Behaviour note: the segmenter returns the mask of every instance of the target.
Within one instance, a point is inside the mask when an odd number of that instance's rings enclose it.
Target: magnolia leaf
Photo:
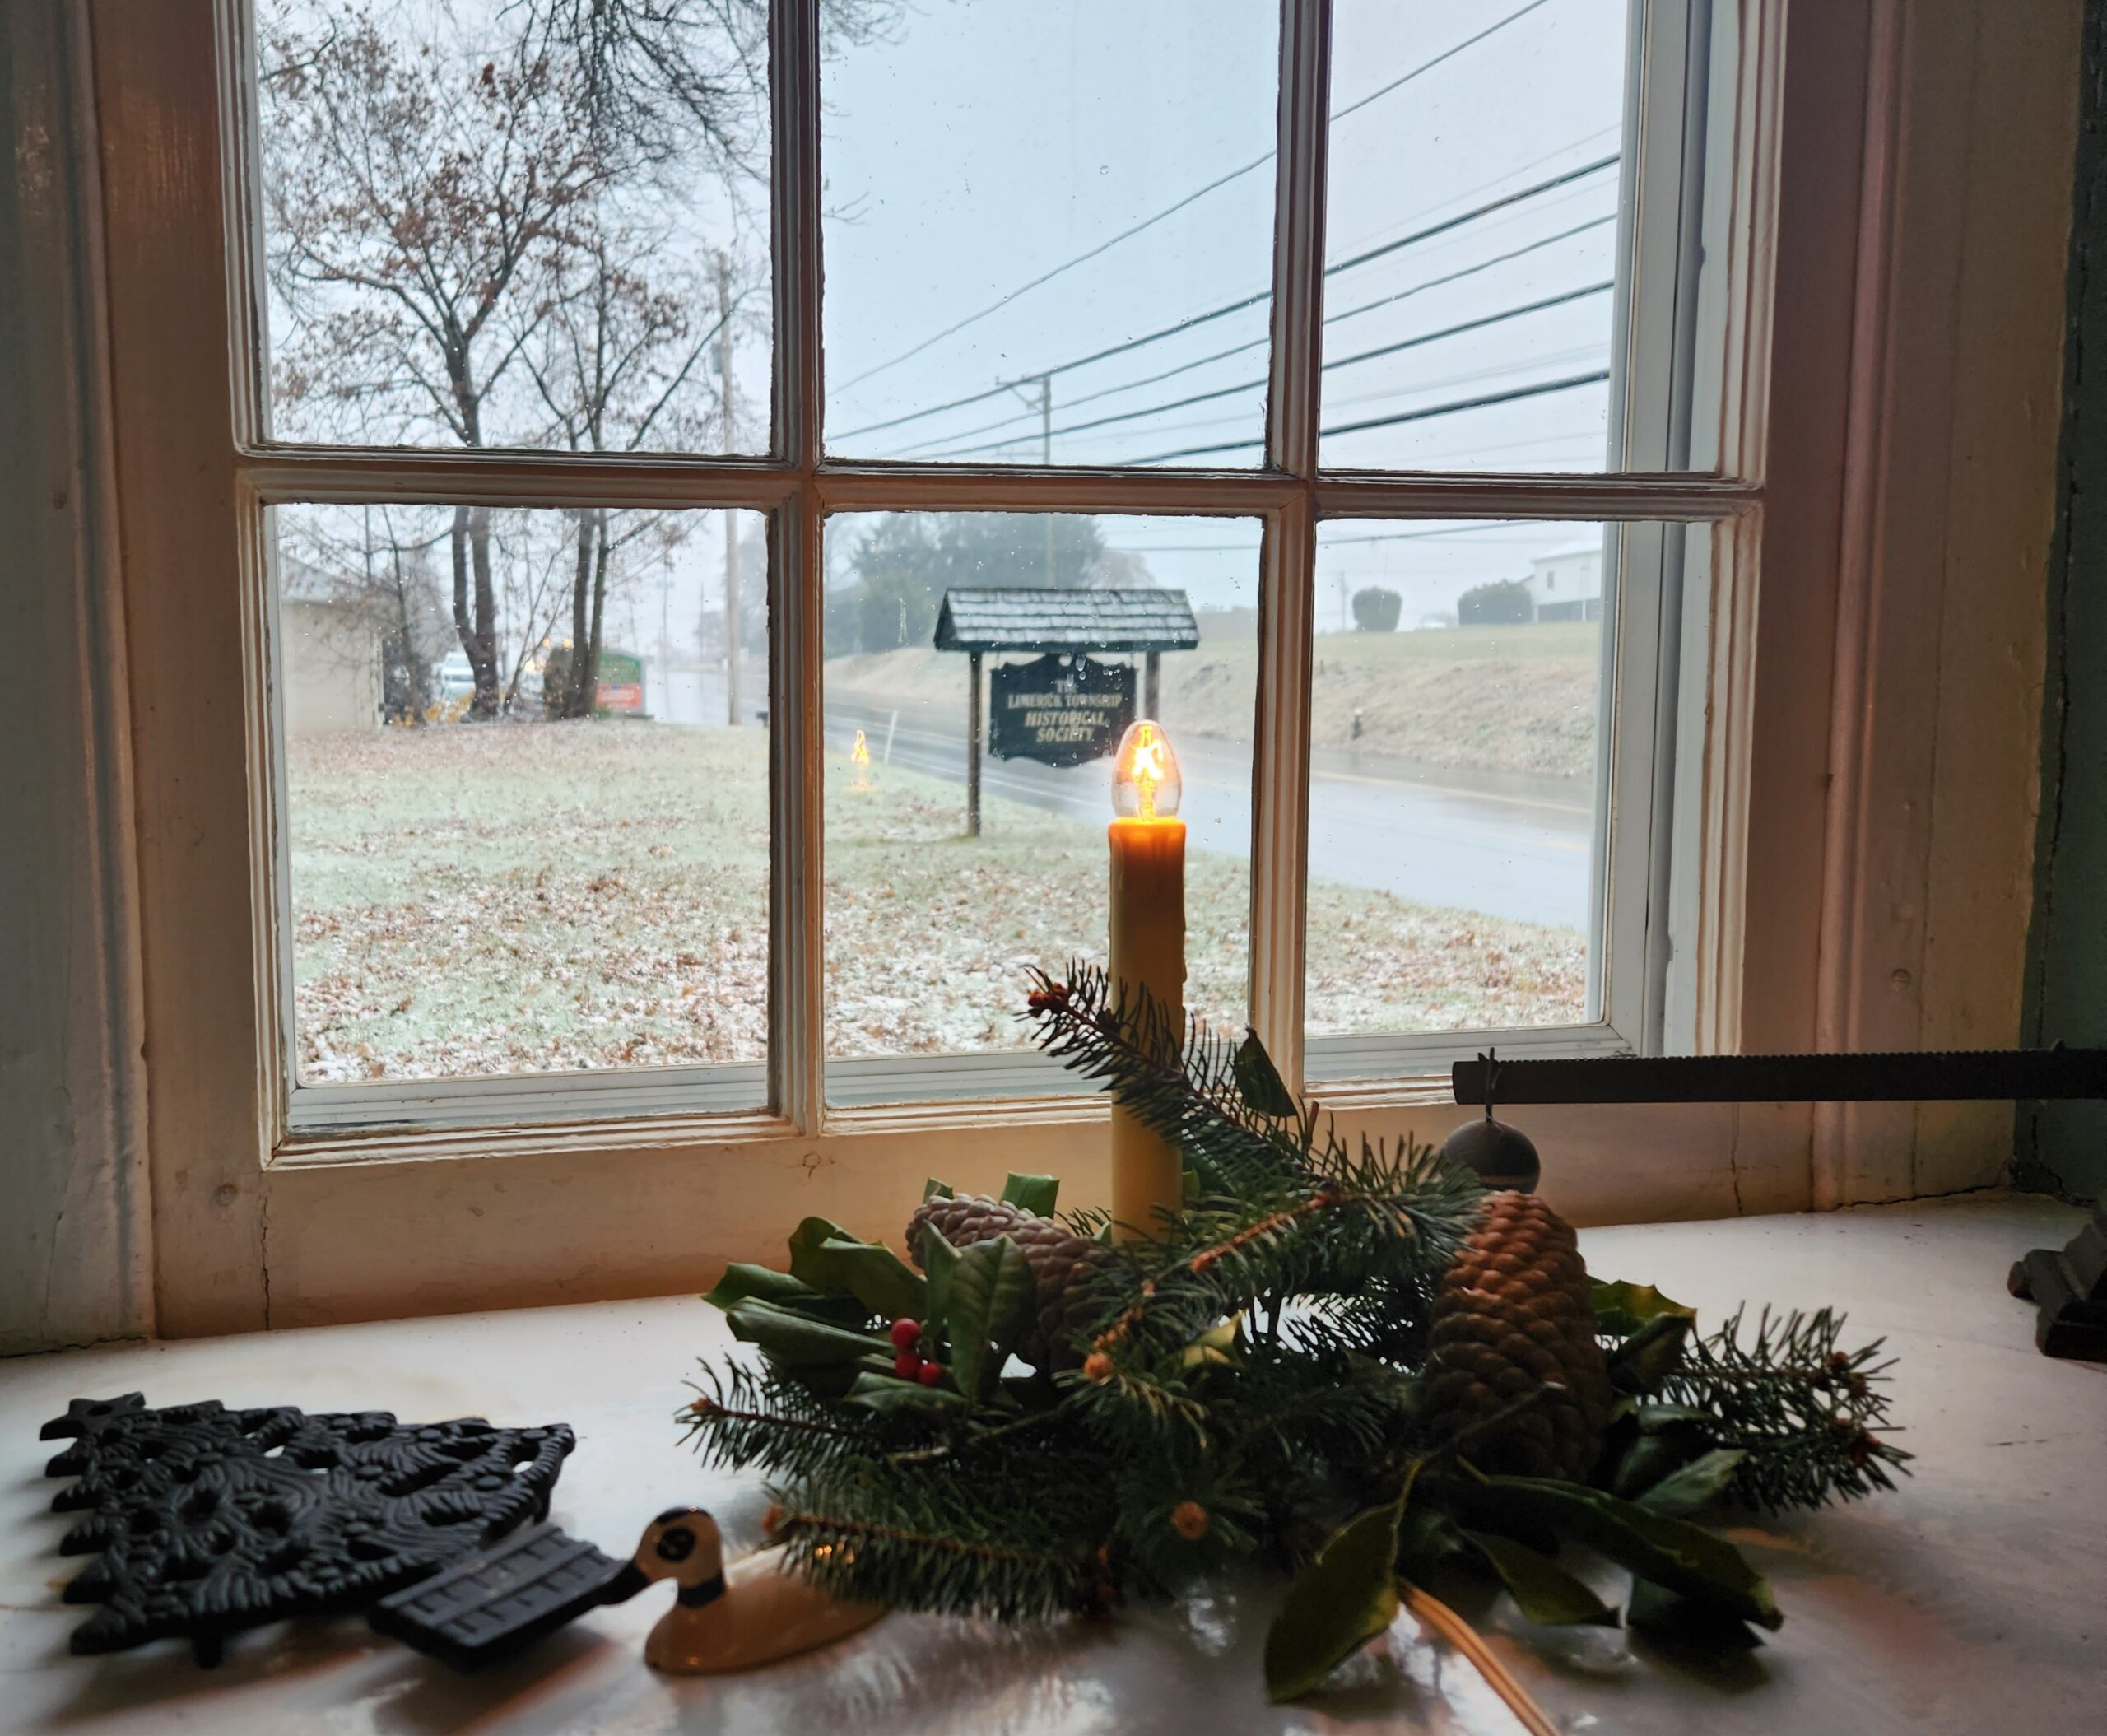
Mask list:
[[[859,1373],[844,1402],[884,1417],[914,1417],[926,1420],[940,1420],[951,1417],[967,1408],[967,1401],[961,1393],[943,1385],[925,1387],[916,1381],[903,1380],[895,1374]]]
[[[1254,1029],[1247,1028],[1247,1035],[1233,1053],[1232,1073],[1244,1105],[1256,1113],[1274,1118],[1293,1117],[1298,1114],[1297,1105]]]
[[[1315,1689],[1340,1662],[1391,1625],[1399,1608],[1394,1574],[1398,1542],[1398,1507],[1391,1502],[1359,1515],[1337,1532],[1296,1575],[1267,1634],[1264,1650],[1264,1670],[1269,1698],[1275,1702],[1293,1700]]]
[[[1002,1201],[1040,1217],[1051,1217],[1055,1209],[1059,1183],[1058,1176],[1034,1175],[1008,1174],[1000,1197]]]
[[[931,1178],[925,1180],[922,1198],[924,1203],[933,1198],[941,1198],[947,1199],[955,1198],[954,1189],[949,1184]]]
[[[1463,1529],[1460,1532],[1493,1568],[1526,1618],[1542,1625],[1617,1625],[1618,1617],[1590,1588],[1545,1554],[1502,1536]]]
[[[1710,1652],[1748,1650],[1762,1645],[1761,1638],[1741,1619],[1683,1597],[1642,1577],[1634,1580],[1626,1618],[1629,1626],[1662,1639],[1680,1641]]]
[[[960,1390],[974,1400],[984,1396],[993,1386],[1008,1354],[1030,1330],[1036,1304],[1036,1285],[1030,1264],[1014,1239],[1006,1236],[972,1245],[960,1252],[948,1283],[947,1320],[952,1359],[951,1371]]]
[[[926,1305],[925,1281],[888,1248],[860,1240],[822,1217],[805,1218],[789,1239],[792,1274],[821,1292],[846,1292],[886,1322],[905,1316],[921,1320]]]
[[[920,1232],[919,1252],[926,1281],[926,1312],[923,1319],[926,1334],[932,1343],[948,1343],[951,1283],[959,1256],[957,1251],[933,1223],[924,1223]]]
[[[1693,1317],[1664,1313],[1643,1324],[1607,1357],[1608,1372],[1613,1385],[1619,1390],[1644,1394],[1654,1390],[1681,1360],[1686,1341],[1695,1325]]]
[[[1398,1575],[1408,1581],[1423,1585],[1456,1557],[1469,1552],[1459,1531],[1448,1515],[1437,1507],[1421,1503],[1408,1509],[1400,1524],[1397,1564]]]
[[[770,1360],[787,1367],[799,1368],[849,1361],[865,1355],[890,1353],[890,1343],[869,1334],[845,1329],[804,1315],[764,1300],[754,1299],[737,1302],[726,1311],[726,1319],[735,1338],[756,1345]]]
[[[717,1286],[701,1300],[723,1310],[740,1301],[756,1298],[786,1303],[794,1299],[816,1297],[819,1293],[793,1275],[756,1264],[736,1262],[728,1265]]]
[[[1704,1605],[1772,1629],[1783,1622],[1768,1585],[1732,1544],[1696,1525],[1580,1485],[1533,1478],[1495,1478],[1452,1486],[1452,1498],[1472,1517],[1505,1511],[1534,1517],[1642,1576]]]
[[[1643,1324],[1663,1315],[1675,1315],[1695,1320],[1695,1310],[1670,1299],[1653,1286],[1635,1284],[1624,1281],[1590,1280],[1590,1290],[1599,1330],[1622,1337],[1637,1330]]]
[[[1656,1482],[1636,1498],[1639,1505],[1654,1512],[1679,1517],[1695,1514],[1719,1503],[1732,1484],[1737,1468],[1747,1456],[1745,1450],[1714,1448]]]
[[[1689,1439],[1683,1431],[1636,1435],[1616,1459],[1615,1469],[1605,1483],[1610,1492],[1621,1498],[1635,1500],[1664,1479],[1672,1476],[1705,1450],[1705,1441]]]

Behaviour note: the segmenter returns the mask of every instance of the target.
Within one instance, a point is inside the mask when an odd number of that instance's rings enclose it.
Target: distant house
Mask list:
[[[1602,597],[1602,543],[1599,540],[1572,545],[1533,559],[1531,573],[1524,581],[1528,589],[1534,621],[1543,622],[1560,621],[1597,621],[1601,617]]]
[[[382,727],[384,700],[383,625],[374,604],[345,593],[329,575],[297,560],[281,555],[278,565],[279,677],[286,732],[294,736],[372,731]]]

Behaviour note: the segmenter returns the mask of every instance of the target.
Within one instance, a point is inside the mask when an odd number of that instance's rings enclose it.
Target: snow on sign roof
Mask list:
[[[944,596],[935,628],[934,645],[937,649],[973,652],[1089,649],[1108,651],[1160,651],[1196,649],[1200,638],[1188,595],[1180,589],[1118,589],[1064,590],[1040,588],[952,588]]]

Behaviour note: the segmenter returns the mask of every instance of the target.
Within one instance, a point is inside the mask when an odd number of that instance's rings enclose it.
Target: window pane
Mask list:
[[[700,8],[542,0],[258,0],[256,31],[263,265],[268,288],[267,428],[280,440],[377,445],[510,447],[601,451],[759,452],[769,445],[770,292],[766,5],[754,0]]]
[[[765,1057],[769,871],[766,624],[760,518],[752,514],[569,511],[379,505],[273,509],[295,1075],[302,1084],[760,1061]],[[724,596],[728,554],[737,571],[740,728],[728,728]],[[596,682],[577,647],[598,638]],[[455,624],[457,570],[469,631]]]
[[[1339,0],[1336,13],[1328,227],[1322,461],[1331,467],[1565,472],[1602,469],[1609,460],[1613,328],[1624,156],[1628,22],[1626,0],[1544,0],[1534,6],[1478,0]]]
[[[1159,652],[1156,710],[1182,761],[1188,838],[1188,1010],[1233,1031],[1246,1021],[1251,742],[1259,529],[1251,521],[988,514],[846,515],[829,525],[826,679],[827,1047],[835,1058],[1028,1050],[1029,1036],[1018,1022],[1027,967],[1105,958],[1110,759],[1058,766],[1060,730],[1042,732],[1011,697],[1066,690],[1086,696],[1127,691],[1146,713],[1151,682],[1147,654],[1096,650],[1054,668],[1057,640],[1086,636],[1058,625],[1088,592],[1091,608],[1152,624],[1190,618],[1198,648]],[[1002,620],[1019,648],[984,654],[980,831],[970,835],[967,779],[970,653],[935,648],[945,598]],[[1117,741],[1117,703],[1106,703],[1105,736],[1068,748],[1080,756]]]
[[[1305,1028],[1312,1036],[1489,1030],[1578,1023],[1591,1018],[1589,952],[1597,928],[1601,693],[1620,530],[1595,524],[1343,522],[1323,527],[1319,549],[1318,633],[1313,646]]]
[[[1269,316],[1278,28],[1276,0],[987,0],[982,4],[901,12],[890,29],[835,40],[826,64],[827,438],[830,449],[857,458],[951,458],[982,463],[1145,463],[1203,448],[1212,463],[1256,463],[1263,440]]]

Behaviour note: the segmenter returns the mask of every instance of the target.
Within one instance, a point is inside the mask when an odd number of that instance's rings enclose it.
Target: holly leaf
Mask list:
[[[1510,1512],[1535,1518],[1631,1571],[1700,1604],[1770,1629],[1783,1622],[1769,1585],[1732,1544],[1696,1525],[1583,1486],[1542,1479],[1502,1477],[1452,1485],[1451,1497],[1469,1514]]]
[[[791,1273],[800,1281],[821,1292],[846,1292],[886,1322],[905,1316],[921,1320],[926,1304],[925,1281],[887,1247],[863,1241],[823,1217],[806,1217],[789,1239]]]
[[[1051,1217],[1055,1209],[1059,1183],[1058,1176],[1048,1175],[1020,1175],[1013,1172],[1007,1175],[1000,1199],[1039,1217]]]
[[[1254,1031],[1248,1026],[1246,1035],[1232,1055],[1232,1073],[1240,1094],[1245,1105],[1256,1113],[1274,1118],[1289,1118],[1298,1115],[1298,1106]]]
[[[926,1387],[918,1382],[902,1380],[894,1374],[860,1373],[846,1394],[844,1402],[885,1417],[909,1417],[926,1422],[951,1418],[968,1408],[968,1402],[960,1392],[942,1385]]]
[[[960,1251],[948,1284],[947,1315],[954,1378],[961,1391],[977,1401],[993,1387],[1007,1356],[1030,1329],[1036,1304],[1035,1282],[1030,1264],[1014,1239],[1006,1236],[974,1244]]]
[[[1732,1484],[1737,1468],[1747,1454],[1742,1450],[1713,1449],[1661,1479],[1636,1497],[1639,1505],[1654,1512],[1679,1517],[1688,1516],[1718,1504]]]
[[[1617,1625],[1617,1613],[1587,1585],[1543,1553],[1505,1537],[1459,1528],[1461,1536],[1472,1544],[1495,1571],[1526,1618],[1542,1625]]]
[[[919,1250],[926,1281],[926,1313],[923,1317],[924,1330],[937,1341],[946,1341],[949,1329],[951,1286],[959,1254],[933,1223],[924,1223],[920,1232]]]
[[[1644,1394],[1652,1391],[1681,1362],[1686,1339],[1695,1326],[1694,1317],[1664,1313],[1644,1323],[1623,1341],[1607,1357],[1607,1370],[1613,1386],[1622,1391]]]
[[[890,1341],[822,1322],[763,1299],[738,1301],[726,1311],[726,1320],[736,1338],[756,1344],[770,1359],[788,1368],[802,1368],[848,1362],[867,1355],[891,1356]]]
[[[1295,1576],[1264,1643],[1264,1672],[1269,1698],[1276,1703],[1296,1698],[1316,1688],[1339,1663],[1391,1625],[1400,1606],[1394,1580],[1399,1522],[1398,1505],[1388,1503],[1362,1513],[1337,1532]]]
[[[1599,1331],[1626,1337],[1648,1322],[1664,1315],[1675,1315],[1695,1320],[1696,1310],[1673,1301],[1654,1287],[1621,1281],[1590,1280],[1590,1290]]]

